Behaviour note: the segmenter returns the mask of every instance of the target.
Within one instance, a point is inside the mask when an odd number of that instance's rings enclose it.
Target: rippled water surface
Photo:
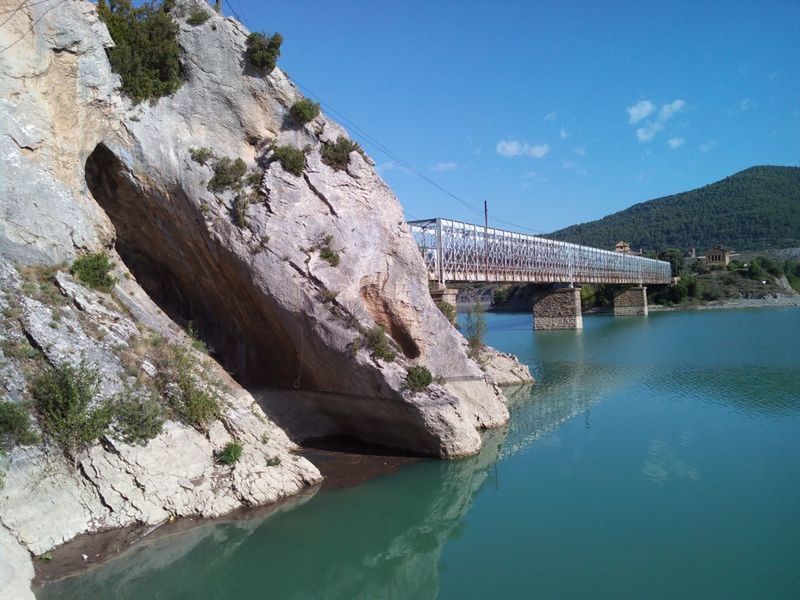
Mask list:
[[[88,573],[47,586],[37,594],[40,599],[68,599],[465,598],[800,598],[800,309],[770,309],[663,313],[644,318],[586,317],[583,332],[532,332],[528,314],[489,315],[489,342],[530,364],[538,380],[536,387],[510,390],[512,419],[507,431],[491,432],[481,456],[452,463],[426,461],[350,489],[320,492],[311,499],[267,518],[208,524],[185,533],[148,542]]]

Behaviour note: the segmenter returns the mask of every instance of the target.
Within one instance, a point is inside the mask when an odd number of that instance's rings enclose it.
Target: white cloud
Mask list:
[[[562,167],[565,169],[573,169],[577,168],[578,164],[573,161],[568,160],[564,160],[563,162],[562,160]]]
[[[585,156],[586,154],[586,149],[583,147],[579,147],[574,150],[574,153],[579,156]]]
[[[668,104],[662,106],[659,112],[659,117],[658,117],[660,121],[665,121],[672,117],[676,113],[682,109],[686,106],[686,102],[681,99],[676,99],[676,100]]]
[[[560,139],[564,140],[565,139],[568,137],[569,137],[569,133],[563,128],[561,128],[559,134]]]
[[[555,121],[557,117],[557,113],[553,111],[544,116],[544,121],[546,122],[550,122]]]
[[[655,105],[649,100],[643,100],[627,108],[627,112],[629,116],[629,124],[635,124],[651,115],[655,110]]]
[[[686,106],[686,102],[681,99],[677,99],[661,106],[655,118],[646,122],[636,130],[636,136],[639,142],[648,142],[652,140],[658,132],[664,128],[665,123]],[[629,123],[634,124],[639,122],[653,114],[655,111],[655,106],[650,100],[644,100],[627,109],[629,116]]]
[[[656,133],[663,128],[663,123],[658,121],[647,122],[643,127],[636,129],[636,135],[639,142],[646,142],[652,140]]]
[[[523,179],[527,179],[534,178],[538,177],[538,173],[534,170],[530,170],[525,172],[522,176]]]
[[[716,140],[712,139],[700,144],[699,147],[700,151],[705,153],[710,151],[717,147],[718,144]]]
[[[670,139],[669,139],[667,143],[671,149],[676,149],[683,145],[685,143],[685,139],[681,137],[675,137]]]
[[[550,149],[549,144],[538,144],[531,146],[526,142],[522,142],[515,140],[503,140],[497,143],[496,148],[497,153],[507,158],[519,156],[527,156],[537,158],[543,157],[549,153]]]
[[[375,167],[375,171],[380,175],[382,175],[387,172],[397,170],[399,167],[399,165],[393,161],[389,161],[378,165]]]
[[[430,170],[438,172],[450,171],[458,168],[458,164],[454,162],[440,162],[430,167]]]

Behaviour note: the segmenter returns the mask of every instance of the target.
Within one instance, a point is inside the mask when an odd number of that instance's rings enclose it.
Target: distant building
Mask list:
[[[628,254],[636,256],[643,256],[643,252],[641,248],[638,252],[634,250],[632,250],[629,243],[622,241],[618,241],[615,246],[615,252]]]
[[[707,264],[711,266],[726,266],[730,263],[732,251],[721,246],[717,244],[714,248],[707,250],[704,257]]]

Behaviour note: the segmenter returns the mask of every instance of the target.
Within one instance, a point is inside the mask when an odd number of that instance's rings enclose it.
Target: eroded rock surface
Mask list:
[[[84,358],[101,369],[101,400],[118,394],[127,376],[124,355],[147,330],[185,341],[178,325],[194,324],[221,364],[240,381],[304,394],[308,414],[326,423],[331,435],[345,434],[370,442],[445,457],[475,454],[482,446],[477,429],[505,424],[509,416],[495,376],[487,376],[467,354],[465,341],[431,302],[423,261],[405,224],[400,204],[363,155],[352,151],[346,169],[336,171],[321,160],[322,145],[347,133],[323,114],[304,126],[292,122],[287,110],[303,96],[278,68],[265,77],[247,65],[243,53],[247,32],[237,21],[214,14],[203,26],[188,26],[184,15],[201,0],[178,0],[172,14],[179,21],[185,83],[174,96],[135,106],[120,93],[120,78],[112,72],[104,51],[113,44],[92,3],[77,0],[26,5],[0,0],[0,11],[10,15],[0,31],[0,97],[0,307],[5,311],[2,339],[32,343],[49,365]],[[221,418],[203,432],[172,419],[146,446],[131,446],[110,436],[71,463],[54,446],[16,447],[6,459],[6,486],[0,494],[0,523],[28,551],[38,554],[80,533],[134,522],[157,523],[172,515],[217,516],[242,505],[272,502],[320,479],[313,465],[291,453],[295,445],[243,388],[209,358],[199,358],[229,386]],[[98,250],[111,254],[118,283],[109,296],[79,286],[63,269],[54,279],[56,299],[25,288],[14,265],[55,264]],[[256,177],[246,207],[236,219],[237,191],[209,192],[212,167],[192,160],[190,148],[210,147],[217,157],[241,158]],[[5,398],[22,402],[28,398],[26,375],[18,360],[0,356],[0,384]],[[306,167],[301,177],[286,172],[272,154],[274,144],[306,149]],[[416,363],[428,367],[438,382],[418,394],[404,388],[405,371]],[[378,358],[364,341],[366,332],[380,325],[398,356],[393,362]],[[243,458],[232,468],[215,464],[214,453],[234,437],[244,444]],[[137,367],[152,377],[153,365],[144,360]],[[339,256],[337,265],[324,257],[323,247]]]
[[[481,351],[480,360],[482,367],[486,374],[488,379],[498,385],[513,385],[529,383],[533,383],[534,379],[528,366],[521,363],[517,357],[511,354],[502,352],[488,346],[484,346]]]

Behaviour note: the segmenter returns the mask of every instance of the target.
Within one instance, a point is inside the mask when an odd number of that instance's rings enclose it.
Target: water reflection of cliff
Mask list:
[[[39,599],[150,598],[158,599],[369,598],[436,598],[439,589],[438,566],[441,553],[448,540],[459,535],[462,521],[500,453],[505,431],[490,432],[481,455],[456,462],[430,461],[415,464],[390,477],[382,477],[351,489],[323,492],[302,506],[271,518],[205,525],[183,534],[153,541],[84,575],[53,584],[40,591]]]

